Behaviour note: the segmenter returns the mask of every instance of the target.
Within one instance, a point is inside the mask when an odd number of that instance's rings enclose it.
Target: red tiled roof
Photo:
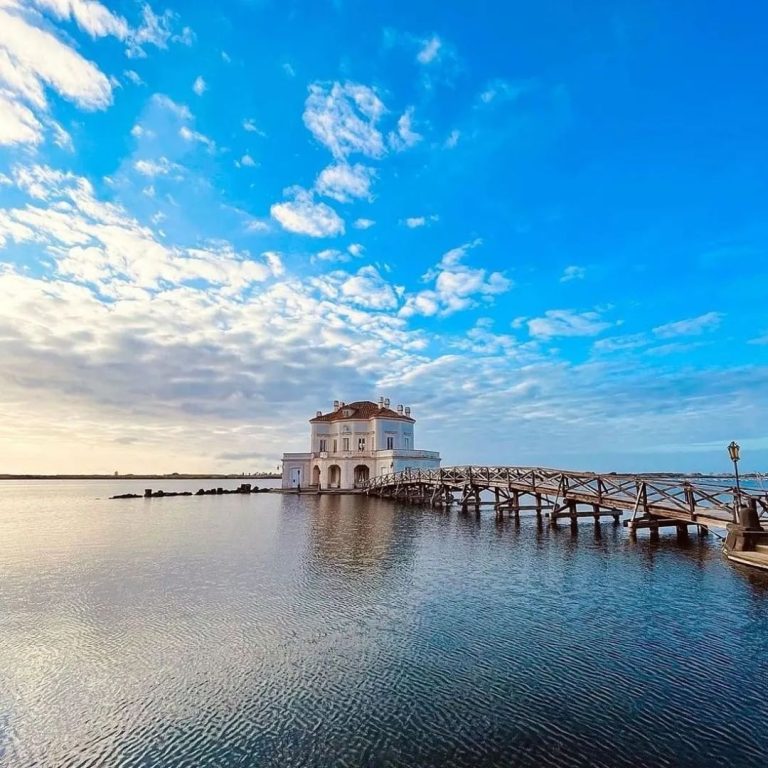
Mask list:
[[[415,422],[413,418],[406,416],[386,407],[380,408],[378,404],[370,401],[359,401],[346,404],[335,411],[312,418],[309,422],[329,422],[347,419],[351,420],[368,419],[375,417],[404,420],[410,422]],[[348,409],[352,411],[351,415],[347,417],[343,415],[344,411]]]

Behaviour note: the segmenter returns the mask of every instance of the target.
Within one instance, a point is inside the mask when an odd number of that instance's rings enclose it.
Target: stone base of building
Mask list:
[[[404,470],[408,468],[426,470],[439,468],[441,459],[438,452],[393,449],[363,453],[326,454],[322,453],[284,454],[283,459],[282,487],[286,489],[291,488],[309,488],[323,490],[352,490],[363,487],[370,478]]]

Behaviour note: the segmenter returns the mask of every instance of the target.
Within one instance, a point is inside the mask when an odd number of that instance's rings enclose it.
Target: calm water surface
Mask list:
[[[7,766],[638,766],[768,766],[768,578],[724,563],[715,537],[679,546],[672,534],[653,545],[643,536],[634,543],[610,523],[537,529],[535,520],[497,524],[491,516],[446,514],[355,497],[263,495],[111,501],[105,497],[153,482],[0,482],[0,765]],[[221,484],[154,482],[165,489]]]

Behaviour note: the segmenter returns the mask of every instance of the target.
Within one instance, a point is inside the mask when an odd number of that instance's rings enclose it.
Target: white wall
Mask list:
[[[394,439],[393,449],[402,449],[406,447],[404,439],[406,435],[410,436],[410,449],[415,448],[414,424],[400,420],[379,418],[374,418],[376,450],[387,450],[387,437],[391,435]]]

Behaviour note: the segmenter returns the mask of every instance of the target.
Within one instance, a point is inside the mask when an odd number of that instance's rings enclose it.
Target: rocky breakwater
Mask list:
[[[242,495],[256,493],[266,493],[271,489],[253,486],[249,483],[244,483],[235,489],[228,489],[220,488],[205,489],[201,488],[197,492],[185,491],[165,491],[161,490],[145,489],[143,494],[129,493],[116,495],[109,498],[113,499],[156,498],[183,496],[226,495],[237,494]]]

